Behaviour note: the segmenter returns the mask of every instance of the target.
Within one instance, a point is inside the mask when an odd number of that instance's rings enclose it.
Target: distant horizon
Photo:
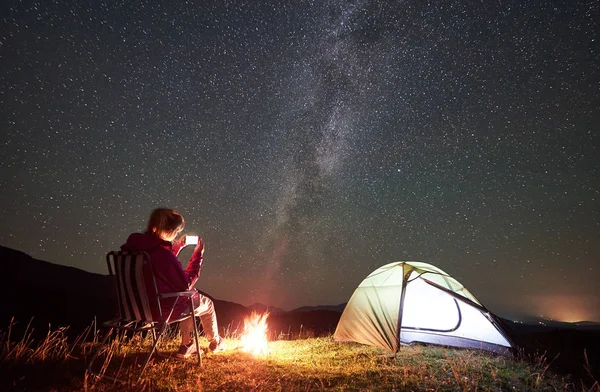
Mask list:
[[[493,314],[498,317],[516,322],[534,322],[536,323],[542,321],[554,322],[564,324],[592,323],[600,325],[600,320],[590,320],[566,321],[550,318],[543,315],[539,315],[522,313],[516,313],[506,312],[502,314],[496,313],[488,309]],[[335,307],[346,303],[336,304],[305,305],[287,309],[281,308],[261,303],[253,303],[249,305],[235,301],[227,301],[237,303],[248,308],[252,307],[254,305],[261,305],[267,307],[271,307],[288,312],[303,308],[330,307]],[[224,299],[214,297],[219,300],[223,300]]]
[[[582,319],[577,321],[569,320],[562,320],[539,314],[537,315],[532,313],[508,311],[495,311],[486,307],[491,313],[498,317],[516,322],[532,323],[537,323],[543,321],[560,323],[565,324],[572,324],[585,323],[600,324],[600,319],[596,320],[592,319]],[[309,308],[326,307],[331,308],[338,307],[347,303],[350,297],[344,302],[326,304],[322,303],[314,304],[308,304],[286,308],[256,301],[243,301],[227,298],[223,298],[215,296],[200,287],[195,288],[206,293],[210,296],[218,300],[234,303],[249,308],[256,306],[261,306],[269,308],[274,308],[286,312],[294,311],[301,308]],[[75,266],[66,265],[37,258],[23,251],[16,249],[0,245],[2,247],[22,253],[34,259],[44,262],[53,264],[62,267],[71,267],[85,272],[104,276],[108,276],[108,273],[96,272],[91,271]]]

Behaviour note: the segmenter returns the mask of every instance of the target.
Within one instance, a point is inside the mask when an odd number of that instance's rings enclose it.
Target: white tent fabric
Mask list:
[[[336,329],[334,336],[335,341],[353,341],[378,347],[396,353],[402,344],[417,342],[467,348],[476,348],[501,353],[509,353],[513,346],[494,318],[469,291],[456,280],[437,267],[426,263],[413,261],[391,263],[377,269],[361,282],[347,304]]]

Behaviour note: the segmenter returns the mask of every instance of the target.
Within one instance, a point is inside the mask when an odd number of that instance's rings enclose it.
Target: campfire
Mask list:
[[[261,314],[254,312],[252,314],[244,319],[244,329],[243,334],[240,339],[240,343],[239,347],[242,351],[256,355],[263,355],[269,353],[267,342],[267,319],[269,315],[268,312]]]

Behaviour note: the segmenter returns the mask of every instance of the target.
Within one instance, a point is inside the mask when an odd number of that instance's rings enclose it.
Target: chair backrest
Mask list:
[[[152,269],[150,259],[147,253],[142,251],[136,252],[120,251],[118,252],[109,252],[106,257],[110,275],[113,277],[115,283],[118,301],[119,316],[121,321],[151,322],[156,321],[152,311],[153,308],[157,310],[160,319],[160,304],[158,304],[156,283]]]

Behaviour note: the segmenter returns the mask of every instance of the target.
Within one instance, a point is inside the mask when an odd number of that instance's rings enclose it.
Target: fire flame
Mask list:
[[[261,315],[255,312],[253,312],[249,317],[244,318],[244,332],[240,339],[240,347],[242,351],[250,353],[254,355],[261,355],[268,354],[267,335],[267,319],[270,313],[266,312]]]

